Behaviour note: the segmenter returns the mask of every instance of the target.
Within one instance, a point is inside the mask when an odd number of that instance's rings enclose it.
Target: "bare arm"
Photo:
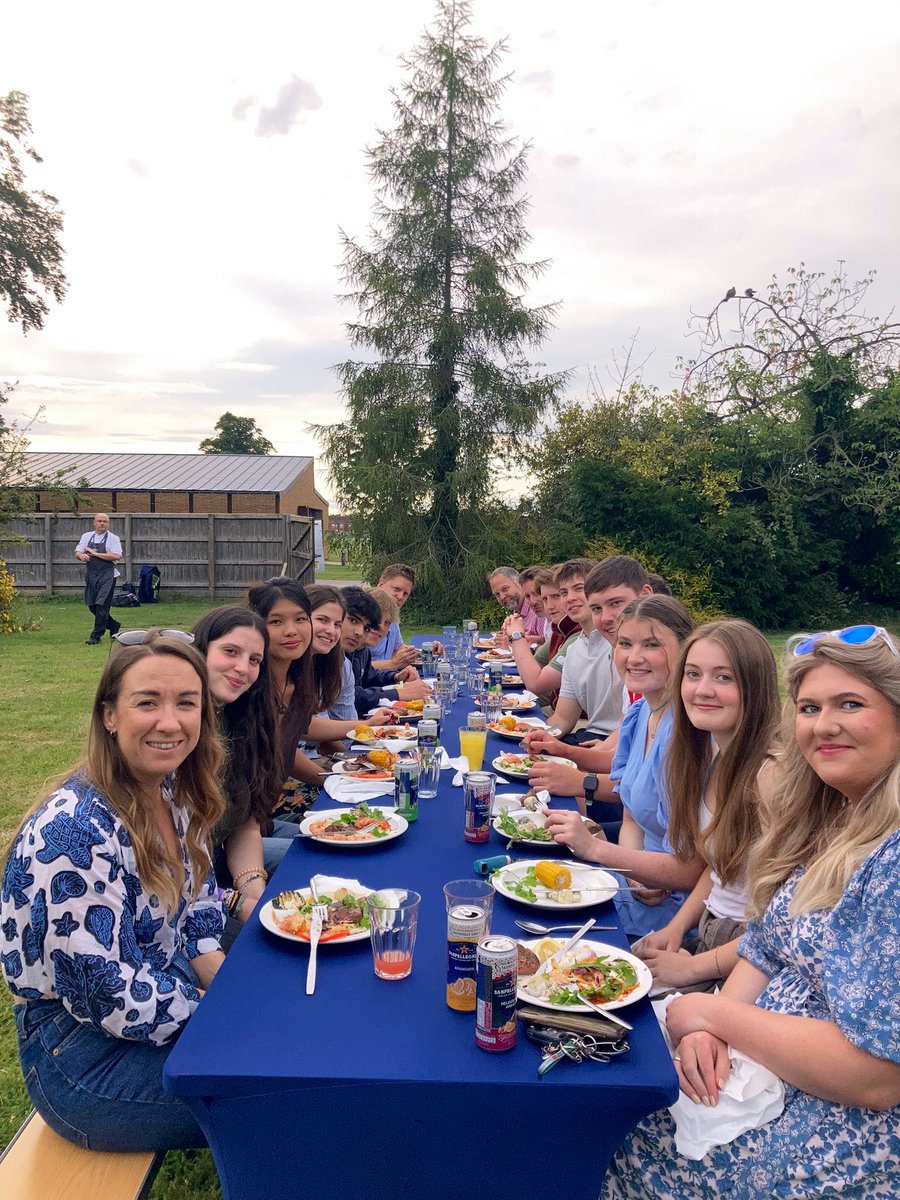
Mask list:
[[[234,878],[249,870],[260,871],[260,876],[238,884],[244,899],[238,914],[238,920],[244,922],[265,890],[262,838],[258,822],[252,818],[230,834],[225,844],[225,856],[230,875]]]
[[[580,702],[574,698],[560,697],[555,710],[549,719],[549,724],[558,728],[563,736],[572,731],[580,718],[582,710]]]
[[[225,957],[223,951],[211,951],[194,957],[189,963],[199,979],[200,988],[204,991],[209,987],[216,973],[224,961]]]

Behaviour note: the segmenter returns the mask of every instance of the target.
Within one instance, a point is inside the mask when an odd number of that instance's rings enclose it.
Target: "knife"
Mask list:
[[[536,975],[544,974],[550,969],[553,959],[560,957],[577,944],[594,924],[595,918],[591,916],[578,930],[559,950],[550,955],[538,969]]]

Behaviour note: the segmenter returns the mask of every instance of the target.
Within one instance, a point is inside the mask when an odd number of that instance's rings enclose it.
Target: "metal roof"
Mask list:
[[[283,492],[315,462],[308,456],[272,456],[241,454],[202,454],[43,452],[29,451],[25,456],[27,476],[52,476],[61,471],[65,472],[67,482],[75,486],[81,477],[87,480],[86,488],[97,489],[145,491]]]

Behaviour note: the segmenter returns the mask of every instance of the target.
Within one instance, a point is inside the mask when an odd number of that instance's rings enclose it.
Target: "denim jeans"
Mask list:
[[[14,1005],[21,1067],[31,1102],[47,1124],[64,1139],[84,1148],[107,1151],[154,1151],[206,1147],[205,1139],[190,1110],[180,1100],[165,1093],[162,1080],[163,1066],[171,1047],[130,1041],[106,1035],[72,1017],[59,1000],[31,1000]]]

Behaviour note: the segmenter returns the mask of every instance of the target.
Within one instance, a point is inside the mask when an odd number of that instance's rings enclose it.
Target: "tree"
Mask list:
[[[198,447],[201,452],[211,454],[243,454],[266,455],[274,453],[275,447],[262,433],[253,418],[241,417],[226,411],[216,423],[217,436],[203,439]]]
[[[63,252],[59,239],[63,226],[63,215],[54,196],[40,190],[28,191],[21,159],[23,155],[36,163],[43,161],[27,140],[32,130],[28,117],[26,96],[17,90],[0,97],[0,294],[11,323],[20,323],[24,334],[33,329],[41,329],[49,310],[44,294],[48,294],[60,303],[67,289],[67,281],[62,269]]]
[[[471,7],[463,0],[438,0],[436,29],[425,33],[410,58],[401,59],[407,79],[393,95],[395,123],[367,153],[375,191],[374,226],[367,245],[344,234],[343,277],[360,318],[347,326],[351,346],[365,355],[336,366],[349,416],[340,424],[315,427],[339,504],[360,516],[356,531],[368,537],[374,566],[401,555],[420,569],[419,593],[474,595],[483,583],[481,572],[493,548],[498,473],[517,457],[521,439],[533,431],[565,381],[565,373],[545,374],[524,353],[541,345],[550,328],[556,306],[526,307],[521,293],[548,265],[519,259],[528,238],[524,222],[528,202],[522,194],[528,148],[505,136],[496,108],[509,77],[496,75],[505,42],[490,45],[467,31]]]

